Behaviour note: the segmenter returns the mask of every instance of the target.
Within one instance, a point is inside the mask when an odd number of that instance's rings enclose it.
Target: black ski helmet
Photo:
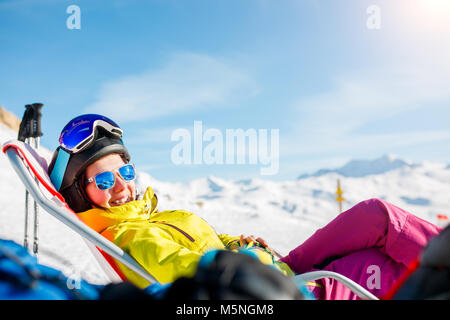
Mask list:
[[[100,127],[96,129],[94,140],[88,148],[80,152],[71,154],[64,172],[62,179],[61,185],[57,191],[63,196],[66,202],[73,211],[77,213],[91,209],[93,204],[85,192],[85,184],[86,178],[84,174],[87,167],[99,159],[107,155],[116,153],[121,155],[125,162],[130,162],[130,154],[124,145],[122,139],[112,135]],[[53,170],[59,153],[62,150],[60,145],[54,152],[48,168],[48,173],[50,177]]]

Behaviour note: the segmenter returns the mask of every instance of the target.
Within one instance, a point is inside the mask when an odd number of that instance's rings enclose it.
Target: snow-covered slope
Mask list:
[[[170,183],[156,180],[146,173],[138,171],[137,185],[142,192],[148,185],[154,188],[158,196],[160,210],[169,209],[184,209],[198,214],[210,223],[218,233],[228,233],[234,235],[244,234],[264,237],[279,253],[285,254],[309,237],[313,232],[333,219],[338,213],[338,206],[335,200],[337,182],[339,178],[346,199],[343,205],[345,210],[365,199],[376,197],[385,199],[425,219],[435,223],[437,214],[450,214],[450,168],[445,164],[429,162],[412,165],[399,159],[385,157],[379,163],[383,164],[385,170],[378,174],[370,170],[351,173],[351,168],[357,168],[357,162],[350,163],[343,172],[333,171],[296,180],[279,182],[259,179],[232,181],[210,176],[185,183]],[[39,221],[40,233],[40,262],[60,269],[70,276],[75,277],[80,276],[93,283],[106,284],[107,280],[90,255],[86,246],[80,237],[45,212],[41,212]],[[25,190],[6,158],[3,154],[0,158],[0,238],[11,239],[19,243],[23,243],[24,207]],[[0,124],[0,143],[15,137],[16,133]],[[51,155],[50,150],[42,149],[47,156]],[[365,167],[364,162],[359,162],[359,168]],[[397,167],[388,166],[396,162]]]
[[[142,172],[140,179],[141,185],[153,185],[159,196],[162,208],[183,208],[197,213],[215,226],[218,232],[237,234],[242,233],[261,235],[286,254],[295,245],[303,241],[317,229],[326,224],[338,214],[338,205],[335,200],[338,178],[344,193],[343,210],[347,209],[361,201],[371,198],[381,198],[407,210],[426,220],[436,223],[436,214],[450,214],[450,171],[444,164],[425,162],[419,165],[406,166],[377,175],[373,174],[362,178],[346,177],[336,173],[330,173],[317,177],[312,177],[296,180],[279,182],[257,179],[241,181],[231,181],[213,177],[195,180],[185,184],[173,184],[156,181]]]

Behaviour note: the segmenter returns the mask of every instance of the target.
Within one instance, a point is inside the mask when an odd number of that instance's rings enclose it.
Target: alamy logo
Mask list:
[[[210,128],[204,131],[202,121],[194,121],[193,133],[185,128],[180,128],[173,131],[171,137],[171,141],[179,142],[172,148],[171,155],[171,159],[174,164],[197,165],[201,164],[212,165],[212,164],[223,165],[246,164],[255,165],[259,164],[265,166],[260,168],[260,175],[274,175],[278,173],[279,167],[279,129],[271,129],[269,135],[269,129],[248,129],[244,131],[243,129],[225,129],[225,135],[219,130],[215,128]]]
[[[366,282],[367,288],[372,290],[375,289],[381,289],[381,271],[379,266],[375,265],[370,265],[367,269],[367,274],[370,274]]]
[[[71,5],[67,7],[66,12],[66,13],[71,15],[66,19],[66,25],[69,30],[77,29],[81,29],[81,10],[79,6],[75,5]]]
[[[369,30],[377,30],[381,29],[381,8],[376,5],[372,5],[367,8],[366,13],[369,15],[367,21],[366,20],[366,25]]]

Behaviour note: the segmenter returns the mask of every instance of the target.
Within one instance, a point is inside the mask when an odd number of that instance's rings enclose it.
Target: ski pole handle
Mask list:
[[[19,127],[18,138],[19,141],[25,142],[26,139],[30,137],[31,132],[30,131],[30,124],[31,114],[33,111],[30,104],[27,105],[24,105],[26,109],[24,113]]]
[[[41,122],[42,114],[41,110],[44,104],[41,103],[34,103],[25,105],[26,110],[25,111],[22,120],[20,124],[18,135],[18,140],[24,142],[28,138],[35,138],[39,137],[43,135],[41,128]]]
[[[32,116],[32,120],[31,118],[32,123],[32,127],[33,129],[31,133],[31,137],[35,137],[34,138],[43,136],[43,134],[41,130],[41,122],[42,114],[41,110],[44,104],[40,103],[34,103],[31,105],[32,111],[33,109]]]

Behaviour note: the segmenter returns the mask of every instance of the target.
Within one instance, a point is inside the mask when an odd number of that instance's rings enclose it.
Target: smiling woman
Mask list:
[[[72,209],[76,212],[86,211],[94,207],[111,207],[136,199],[136,194],[134,182],[134,166],[123,166],[129,162],[130,156],[122,141],[122,131],[118,125],[108,118],[93,114],[85,114],[72,119],[62,130],[59,141],[60,145],[55,151],[49,167],[49,174],[53,184],[61,194]]]
[[[133,181],[135,177],[134,168],[131,164],[126,164],[121,155],[115,153],[103,157],[93,163],[86,168],[86,177],[92,177],[87,179],[86,193],[93,203],[100,207],[108,208],[109,207],[119,206],[136,199],[136,189],[134,181]]]

